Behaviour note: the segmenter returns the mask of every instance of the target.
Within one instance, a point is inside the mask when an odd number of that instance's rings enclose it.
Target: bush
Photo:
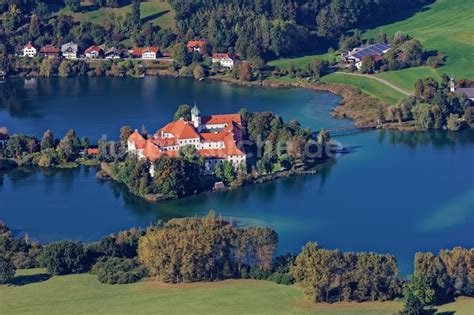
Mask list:
[[[270,275],[267,279],[269,281],[270,281],[274,282],[278,284],[289,285],[293,284],[295,281],[294,277],[288,273],[274,272],[274,273]]]
[[[0,284],[4,284],[10,281],[15,275],[15,273],[16,269],[11,260],[0,256]]]
[[[83,272],[87,270],[89,266],[87,257],[86,257],[83,245],[79,242],[67,241],[57,241],[59,242],[54,242],[44,247],[40,257],[40,261],[44,267],[46,267],[50,274],[60,275]]]
[[[92,273],[98,276],[98,280],[102,283],[113,284],[123,284],[136,282],[148,275],[148,271],[145,266],[141,266],[133,259],[128,259],[113,257],[108,258],[104,258],[100,260],[94,265],[92,269]]]

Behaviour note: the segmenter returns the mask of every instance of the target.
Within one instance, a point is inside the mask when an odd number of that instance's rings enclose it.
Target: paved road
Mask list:
[[[375,80],[390,87],[395,90],[407,96],[412,96],[413,94],[404,90],[393,84],[385,80],[375,76],[366,74],[353,73],[339,72],[335,72],[336,74],[345,75],[349,75],[354,76],[363,77]]]

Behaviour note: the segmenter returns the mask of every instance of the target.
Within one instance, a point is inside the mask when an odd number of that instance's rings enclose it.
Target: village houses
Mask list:
[[[147,47],[143,48],[135,48],[132,52],[133,57],[136,58],[147,60],[152,60],[157,59],[160,49],[157,47]]]
[[[163,156],[178,157],[180,148],[190,145],[195,147],[199,155],[204,158],[205,162],[206,171],[212,173],[216,165],[225,161],[231,162],[235,168],[246,164],[246,153],[238,146],[241,144],[244,132],[240,114],[202,116],[197,106],[194,106],[191,112],[191,121],[186,121],[182,118],[174,122],[169,123],[158,131],[151,137],[147,139],[140,134],[137,130],[128,138],[128,151],[134,153],[140,158],[146,159],[152,162]],[[153,176],[153,167],[150,171]]]
[[[30,43],[32,42],[28,42],[28,44],[23,47],[22,52],[22,56],[25,57],[29,57],[31,58],[36,56],[37,55],[37,51],[35,47]]]
[[[86,58],[91,59],[96,59],[101,58],[103,54],[103,50],[101,47],[93,45],[93,46],[90,47],[86,49],[84,54]]]
[[[113,47],[112,47],[104,52],[106,53],[104,54],[106,59],[120,59],[125,56],[124,51],[124,50]]]
[[[77,59],[78,47],[78,45],[74,43],[70,42],[69,43],[63,44],[61,47],[61,52],[63,57],[67,59]]]
[[[195,52],[200,54],[203,55],[207,53],[207,44],[208,44],[207,40],[196,40],[198,41],[191,40],[193,41],[188,41],[187,46],[189,52],[191,53],[195,53]]]
[[[470,87],[460,88],[456,87],[455,79],[453,78],[451,78],[450,83],[450,91],[460,96],[464,95],[472,101],[474,101],[474,87]]]
[[[236,63],[237,59],[235,55],[227,53],[213,53],[212,56],[212,63],[215,63],[220,65],[221,67],[229,69],[233,69]]]
[[[40,52],[39,52],[41,57],[47,57],[49,58],[58,57],[60,53],[60,49],[56,47],[51,44],[44,45],[46,46],[41,47]]]
[[[381,60],[383,55],[383,54],[387,53],[390,49],[390,45],[385,43],[376,43],[378,44],[366,45],[354,48],[353,50],[341,55],[343,61],[347,63],[352,63],[360,70],[362,66],[362,61],[364,57],[369,56],[373,56],[377,60]]]

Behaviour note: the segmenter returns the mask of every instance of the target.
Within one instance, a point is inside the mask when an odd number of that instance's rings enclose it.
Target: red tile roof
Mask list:
[[[230,59],[228,58],[232,59],[232,56],[228,53],[213,53],[212,56],[213,59]]]
[[[161,151],[151,140],[147,140],[145,146],[144,151],[143,149],[143,154],[149,161],[153,162],[157,160],[161,155],[162,152]]]
[[[50,44],[47,44],[40,49],[40,53],[47,54],[58,54],[60,51],[60,49]]]
[[[100,47],[93,45],[95,46],[92,46],[86,49],[85,52],[86,53],[96,52],[99,53],[102,49]]]
[[[233,121],[239,124],[241,124],[241,118],[240,114],[236,113],[238,114],[217,115],[207,116],[202,117],[201,121],[203,125],[222,124],[226,124],[231,125]]]
[[[192,41],[188,41],[187,46],[188,48],[192,48],[197,47],[202,48],[206,46],[207,44],[207,40],[190,40]]]
[[[142,54],[147,52],[151,52],[157,54],[160,49],[157,47],[147,47],[142,50]]]
[[[32,42],[28,42],[25,46],[24,48],[30,49],[34,48],[32,44],[30,43]]]
[[[87,154],[90,155],[97,155],[99,151],[98,148],[90,148],[87,150]]]
[[[174,135],[177,139],[186,139],[199,138],[199,135],[194,128],[190,123],[185,121],[182,119],[179,120],[168,124],[164,127],[161,130],[166,133],[170,133]]]
[[[157,145],[161,147],[173,146],[177,144],[177,142],[175,138],[155,138],[150,140]]]
[[[146,144],[146,141],[140,133],[136,130],[129,136],[128,140],[130,143],[134,143],[136,149],[144,149]]]

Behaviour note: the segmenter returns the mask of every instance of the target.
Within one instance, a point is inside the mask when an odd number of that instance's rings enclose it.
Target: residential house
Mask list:
[[[187,46],[188,50],[190,53],[194,53],[196,52],[202,55],[206,54],[207,52],[207,44],[208,44],[207,40],[201,40],[193,41],[195,40],[191,41],[188,41]]]
[[[124,54],[123,50],[113,47],[105,51],[105,55],[104,53],[106,59],[119,59],[123,58]]]
[[[40,52],[39,52],[41,57],[50,57],[48,58],[58,57],[60,54],[60,49],[56,47],[51,44],[44,45],[46,46],[41,47]]]
[[[390,45],[385,43],[376,43],[378,44],[366,45],[355,48],[351,51],[347,53],[342,55],[342,60],[348,63],[353,63],[359,70],[362,66],[362,59],[367,56],[372,56],[377,59],[381,60],[383,54],[387,53],[390,49]]]
[[[454,78],[451,78],[450,85],[450,91],[458,95],[464,95],[472,101],[474,101],[474,87],[461,88],[457,88],[456,85]]]
[[[227,53],[213,53],[212,56],[212,63],[216,63],[220,65],[222,67],[230,69],[233,69],[236,63],[237,59],[235,55]]]
[[[85,57],[89,59],[97,59],[103,56],[103,49],[97,46],[93,45],[85,50]]]
[[[159,48],[155,47],[147,47],[143,49],[141,53],[141,58],[144,59],[150,60],[157,59],[157,57],[159,52]]]
[[[22,56],[24,57],[28,57],[33,58],[31,57],[36,57],[37,53],[37,51],[35,47],[30,43],[32,42],[28,42],[28,44],[23,47],[22,52]]]
[[[76,59],[77,57],[78,49],[78,45],[74,43],[70,42],[69,43],[63,44],[61,47],[62,56],[67,59]]]
[[[246,164],[246,154],[240,146],[244,133],[240,114],[201,116],[199,109],[195,105],[191,113],[191,121],[186,121],[182,118],[177,121],[169,123],[155,133],[153,137],[146,139],[136,130],[128,139],[128,151],[134,153],[140,158],[153,162],[162,156],[178,157],[180,148],[190,145],[195,147],[199,155],[204,158],[205,166],[207,172],[212,173],[216,165],[225,161],[231,162],[235,168]],[[150,170],[153,176],[153,169]]]

